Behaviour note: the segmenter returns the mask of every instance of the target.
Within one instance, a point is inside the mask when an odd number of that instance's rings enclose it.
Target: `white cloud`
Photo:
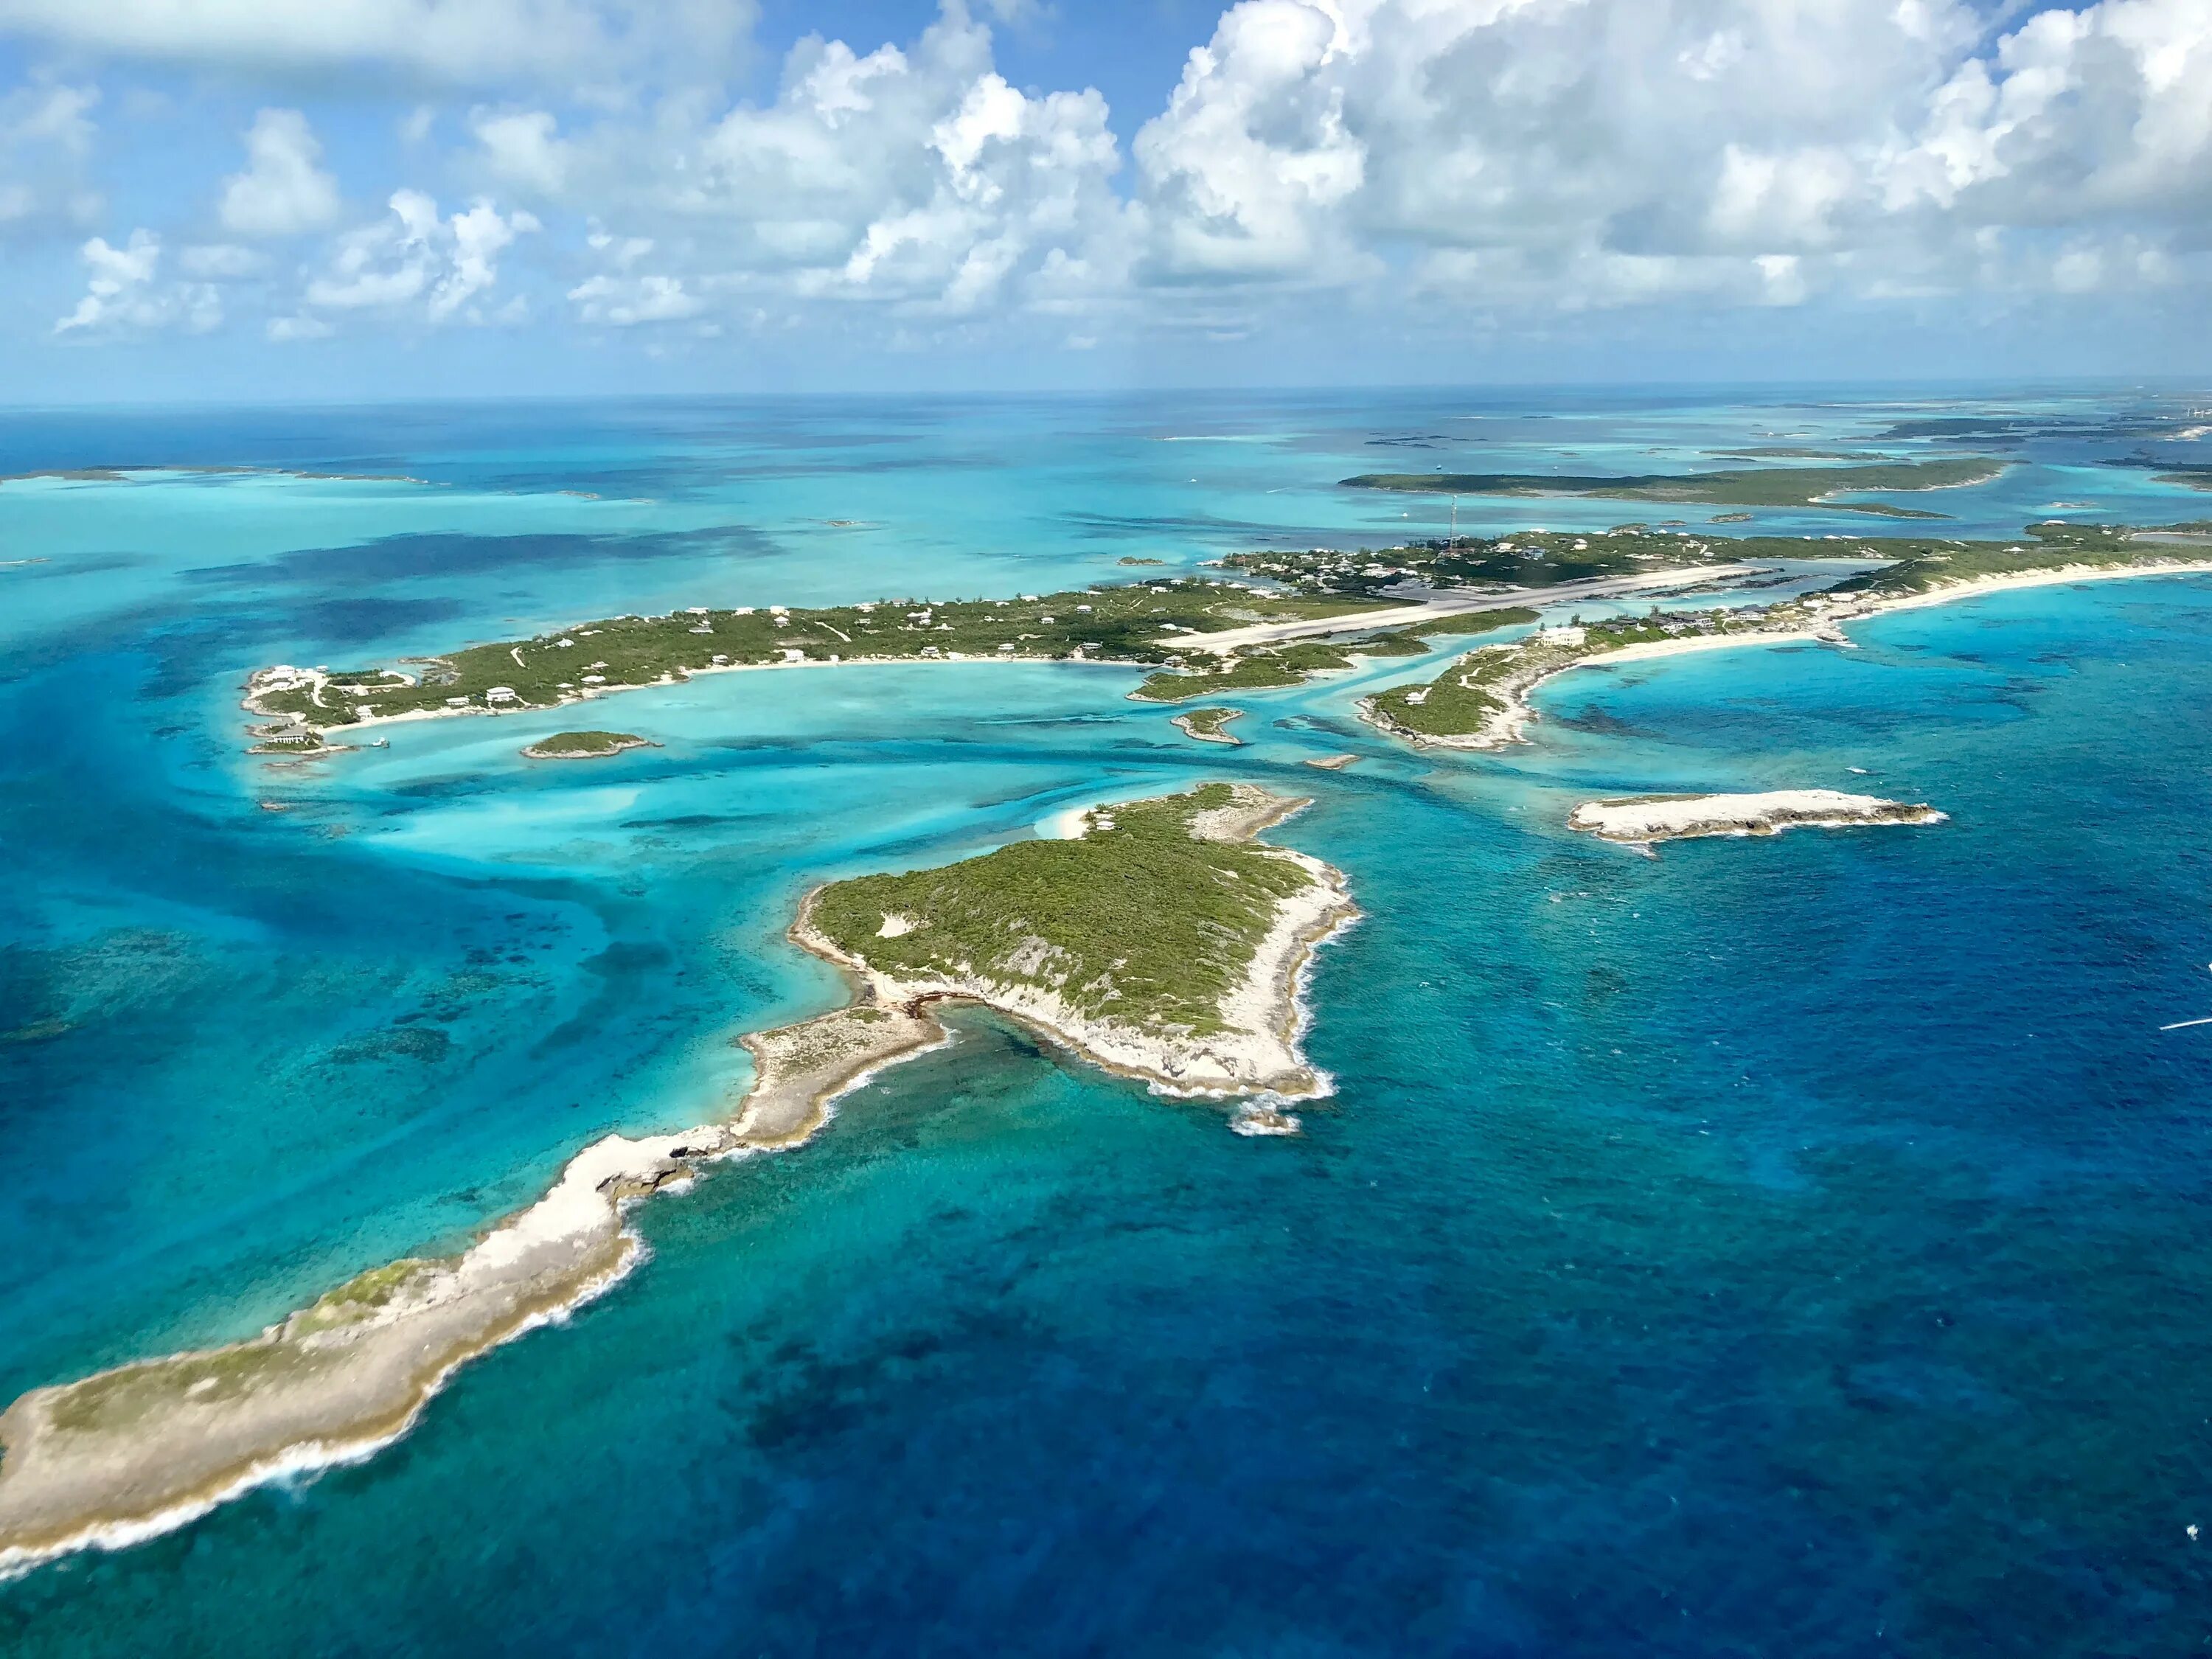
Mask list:
[[[307,283],[306,304],[324,311],[405,313],[437,324],[455,320],[482,323],[513,319],[486,312],[477,303],[498,281],[497,257],[520,236],[542,228],[534,216],[520,210],[504,216],[486,200],[441,220],[435,200],[419,191],[403,188],[391,196],[389,217],[347,233],[339,239],[324,270]]]
[[[684,280],[688,297],[716,288],[750,309],[877,303],[913,316],[951,319],[1028,306],[1045,270],[1085,272],[1103,287],[1125,262],[1126,210],[1109,185],[1121,161],[1103,100],[1093,91],[1025,94],[994,71],[988,32],[951,4],[909,49],[887,45],[862,56],[842,41],[802,40],[787,57],[776,97],[765,106],[743,106],[687,132],[600,128],[571,141],[567,176],[571,197],[595,210],[612,275],[628,269],[615,255],[642,240],[659,245],[663,274]]]
[[[286,236],[323,228],[337,217],[339,204],[336,179],[316,167],[323,151],[305,116],[296,109],[261,109],[246,137],[249,168],[226,179],[219,210],[223,227],[235,234],[254,236]]]
[[[557,122],[554,115],[545,112],[495,113],[480,110],[472,115],[470,127],[482,147],[484,164],[494,178],[503,183],[544,197],[558,197],[565,185],[568,164],[568,146],[556,136]]]
[[[143,228],[134,230],[120,249],[97,236],[86,242],[79,252],[90,273],[86,292],[74,310],[54,324],[54,334],[140,332],[179,325],[191,332],[205,332],[221,323],[222,313],[219,295],[210,284],[191,283],[161,284],[157,281],[162,246],[159,235]]]
[[[258,275],[267,267],[266,257],[255,250],[231,244],[204,244],[185,246],[179,255],[179,265],[188,276],[211,280],[234,279]]]
[[[376,66],[423,83],[392,88],[388,113],[416,168],[437,166],[481,200],[447,217],[420,191],[393,192],[389,215],[339,234],[271,324],[271,337],[300,338],[343,316],[494,325],[525,314],[502,267],[540,210],[557,224],[543,249],[572,325],[857,332],[909,344],[1006,338],[993,328],[1028,319],[1036,341],[1090,342],[1152,325],[1222,340],[1327,325],[1358,311],[1474,329],[1553,312],[1838,306],[2009,291],[2045,296],[2205,285],[2212,272],[2212,7],[2204,0],[2104,0],[2043,10],[1990,0],[1239,0],[1220,12],[1163,108],[1121,112],[1130,159],[1097,91],[1020,88],[999,72],[983,8],[951,0],[916,40],[873,47],[810,35],[789,51],[772,93],[734,106],[704,85],[750,9],[707,0],[0,0],[0,26],[96,49],[289,72]],[[264,110],[222,200],[224,226],[238,240],[331,222],[338,195],[303,117]],[[51,221],[82,183],[92,94],[41,85],[0,99],[0,222],[18,189]],[[210,282],[250,275],[228,240],[179,255],[181,274]]]
[[[485,86],[548,79],[569,87],[653,71],[674,81],[718,79],[739,59],[754,18],[752,0],[0,0],[0,35],[12,33],[70,48],[118,57],[220,67],[271,76],[359,75],[368,70]]]
[[[95,88],[34,81],[0,95],[0,234],[55,221],[83,226],[95,219],[100,200],[85,182],[85,168],[96,131],[89,114],[100,100]]]
[[[1170,105],[1134,139],[1151,274],[1171,281],[1384,282],[1406,264],[1431,289],[1499,306],[1622,304],[1656,297],[1793,304],[1825,288],[1870,292],[1907,270],[1942,289],[2040,277],[2039,240],[2056,228],[2203,245],[2212,213],[2212,11],[2200,0],[2108,0],[2075,10],[2044,10],[1987,46],[1982,14],[1963,0],[1242,0],[1191,59]],[[2073,248],[2063,279],[2077,285],[2138,261],[2097,260]],[[2018,256],[1991,260],[1989,231]]]
[[[1170,276],[1340,276],[1359,261],[1344,236],[1340,212],[1367,181],[1368,143],[1346,126],[1344,70],[1352,50],[1343,12],[1337,6],[1293,0],[1245,0],[1224,15],[1210,45],[1194,51],[1166,111],[1146,126],[1133,144],[1157,230],[1154,255],[1163,273]]]
[[[567,297],[576,304],[580,320],[623,327],[692,319],[706,307],[701,296],[687,292],[681,278],[656,275],[623,278],[603,274],[590,278],[570,290]]]

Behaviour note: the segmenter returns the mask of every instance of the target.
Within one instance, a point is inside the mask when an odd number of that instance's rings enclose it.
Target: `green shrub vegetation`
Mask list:
[[[2067,564],[2123,565],[2172,554],[2173,549],[2135,542],[2128,527],[2051,521],[2029,526],[2021,538],[2008,543],[1949,541],[1918,544],[1888,568],[1847,579],[1829,590],[1838,593],[1910,594],[1951,582],[2025,573]]]
[[[1171,635],[1356,613],[1380,604],[1361,597],[1267,592],[1221,579],[1186,577],[1003,600],[899,599],[825,609],[686,610],[663,616],[611,617],[517,641],[476,646],[409,665],[416,672],[362,670],[329,675],[322,687],[258,693],[256,708],[325,728],[354,724],[362,718],[456,708],[543,708],[589,691],[653,684],[725,666],[861,659],[1070,658],[1160,665],[1178,653]]]
[[[1412,632],[1431,636],[1469,635],[1488,632],[1511,626],[1533,623],[1540,620],[1540,612],[1528,607],[1515,607],[1508,609],[1468,612],[1421,623]]]
[[[1079,1013],[1158,1031],[1218,1032],[1222,998],[1241,981],[1274,920],[1278,902],[1310,884],[1304,868],[1255,844],[1203,840],[1192,832],[1194,814],[1235,805],[1231,786],[1214,783],[1188,793],[1101,809],[1091,833],[1079,840],[1023,842],[952,866],[900,875],[876,875],[828,884],[814,897],[813,924],[842,951],[899,979],[979,977],[1054,992]],[[886,918],[903,917],[912,930],[884,939]]]
[[[1883,504],[1832,501],[1825,498],[1838,494],[1921,491],[1987,482],[2005,470],[2003,461],[1972,458],[1912,462],[1881,462],[1849,466],[1763,467],[1680,475],[1559,475],[1491,473],[1364,474],[1341,481],[1346,487],[1426,493],[1489,495],[1563,495],[1741,506],[1816,507],[1900,517],[1943,516]]]
[[[1214,706],[1191,709],[1176,717],[1186,726],[1189,734],[1194,738],[1219,739],[1232,743],[1242,742],[1224,731],[1227,723],[1243,716],[1244,711],[1231,707]]]
[[[597,730],[562,732],[536,741],[524,751],[527,755],[544,757],[584,757],[611,755],[629,748],[647,746],[647,740],[634,734]]]

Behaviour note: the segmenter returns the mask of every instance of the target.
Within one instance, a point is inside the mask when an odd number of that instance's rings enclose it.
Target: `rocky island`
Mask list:
[[[615,1285],[638,1261],[644,1247],[624,1218],[637,1201],[686,1186],[714,1161],[801,1143],[826,1121],[830,1103],[887,1066],[949,1040],[933,1008],[946,1000],[984,1003],[1043,1033],[1070,1050],[1175,1096],[1250,1097],[1231,1125],[1243,1133],[1294,1133],[1297,1123],[1267,1096],[1316,1096],[1328,1087],[1300,1052],[1300,976],[1315,945],[1357,916],[1340,874],[1311,857],[1255,840],[1305,803],[1218,783],[1189,793],[1090,811],[1073,840],[1020,842],[948,867],[835,882],[808,894],[791,937],[848,970],[856,994],[849,1007],[742,1040],[755,1060],[755,1081],[730,1119],[690,1131],[643,1138],[608,1135],[576,1153],[546,1195],[451,1258],[403,1260],[362,1273],[246,1341],[131,1364],[21,1395],[0,1417],[0,1573],[87,1547],[118,1547],[178,1527],[234,1496],[285,1474],[365,1458],[404,1434],[456,1368]]]
[[[1772,836],[1795,827],[1839,828],[1870,825],[1932,824],[1947,822],[1947,815],[1926,804],[1910,804],[1823,788],[1735,794],[1662,794],[1598,800],[1580,804],[1568,815],[1568,827],[1618,843],[1644,846],[1667,840],[1714,836]]]

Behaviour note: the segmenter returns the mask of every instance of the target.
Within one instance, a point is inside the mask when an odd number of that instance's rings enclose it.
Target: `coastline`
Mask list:
[[[812,913],[820,886],[808,893],[787,934],[793,942],[860,981],[878,1005],[919,1007],[940,1000],[985,1006],[1102,1069],[1144,1082],[1157,1094],[1180,1098],[1220,1098],[1261,1093],[1289,1099],[1323,1098],[1333,1091],[1333,1081],[1311,1066],[1297,1045],[1310,1018],[1303,990],[1314,951],[1361,917],[1341,872],[1307,854],[1270,845],[1267,855],[1294,864],[1311,878],[1305,889],[1279,903],[1274,922],[1258,946],[1242,981],[1223,1000],[1225,1032],[1210,1035],[1160,1033],[1079,1013],[1055,994],[1035,986],[1006,983],[975,975],[902,980],[848,953],[816,927]],[[1225,809],[1212,825],[1194,824],[1194,833],[1231,842],[1249,842],[1310,804],[1310,799],[1268,796],[1265,806]],[[1051,822],[1065,839],[1078,839],[1088,810],[1056,815]]]
[[[1316,948],[1359,918],[1340,872],[1308,854],[1267,846],[1265,855],[1295,864],[1312,879],[1283,898],[1241,981],[1222,1000],[1226,1036],[1158,1035],[1079,1017],[1053,997],[956,981],[902,983],[848,958],[809,925],[815,888],[789,928],[793,941],[846,970],[853,999],[830,1013],[739,1038],[757,1063],[753,1081],[726,1117],[689,1130],[647,1136],[605,1135],[575,1152],[538,1200],[488,1227],[458,1256],[404,1259],[366,1271],[245,1341],[137,1361],[22,1394],[0,1416],[0,1580],[81,1551],[121,1549],[183,1527],[224,1503],[274,1481],[368,1459],[404,1437],[453,1375],[472,1359],[568,1315],[619,1284],[650,1255],[629,1212],[653,1195],[688,1189],[712,1164],[804,1146],[833,1117],[836,1101],[891,1067],[953,1041],[930,1005],[956,1000],[987,1005],[1086,1060],[1174,1097],[1244,1099],[1229,1126],[1241,1135],[1287,1135],[1300,1127],[1280,1104],[1331,1093],[1334,1080],[1310,1066],[1298,1046],[1311,1018],[1306,992]],[[1193,836],[1246,842],[1310,803],[1253,790],[1191,818]]]
[[[730,1119],[690,1131],[641,1138],[608,1134],[574,1154],[543,1198],[488,1229],[458,1258],[402,1261],[362,1274],[252,1338],[221,1347],[135,1362],[67,1383],[28,1390],[0,1414],[0,1579],[84,1549],[120,1549],[179,1528],[229,1500],[275,1480],[368,1459],[404,1437],[454,1373],[475,1358],[568,1315],[622,1282],[649,1254],[628,1213],[647,1197],[688,1188],[704,1164],[803,1145],[833,1115],[834,1103],[890,1066],[949,1043],[951,1035],[927,1013],[855,1006],[741,1040],[757,1061],[756,1079]]]
[[[1196,711],[1180,713],[1170,717],[1170,723],[1192,740],[1226,746],[1243,746],[1243,740],[1224,730],[1230,722],[1244,717],[1245,710],[1231,708],[1210,730],[1199,727],[1194,718]]]
[[[620,741],[602,748],[564,750],[545,749],[543,741],[525,747],[518,752],[526,759],[559,761],[584,761],[611,758],[629,750],[661,747],[659,744],[641,738],[626,737]]]
[[[1741,647],[1822,644],[1849,649],[1856,647],[1841,630],[1846,624],[1891,613],[1926,608],[1996,592],[2099,580],[2212,573],[2212,559],[2144,562],[2123,565],[2071,565],[1940,583],[1917,592],[1847,601],[1834,607],[1816,629],[1796,625],[1771,629],[1754,629],[1629,645],[1505,676],[1493,687],[1503,704],[1475,732],[1438,735],[1415,732],[1388,718],[1367,697],[1358,703],[1359,716],[1378,729],[1418,747],[1487,751],[1528,741],[1525,730],[1538,716],[1529,699],[1539,686],[1559,676],[1585,668],[1620,665]],[[1510,644],[1480,649],[1516,649]]]
[[[1083,665],[1131,671],[1147,666],[1102,657],[995,654],[937,658],[868,656],[786,662],[732,664],[704,666],[653,680],[592,688],[562,696],[556,702],[500,708],[477,707],[428,708],[366,717],[324,729],[325,738],[377,726],[456,718],[502,718],[548,712],[632,691],[681,685],[694,678],[731,673],[771,672],[884,665],[970,666],[987,665]],[[289,720],[298,717],[261,707],[257,701],[259,690],[251,676],[240,707],[259,720]],[[359,745],[328,743],[304,757],[317,758],[347,751]]]
[[[1759,792],[1656,795],[1595,799],[1580,803],[1567,814],[1567,828],[1611,843],[1647,852],[1656,843],[1679,839],[1772,836],[1794,828],[1842,828],[1936,824],[1949,821],[1947,814],[1923,802],[1908,803],[1822,788]]]

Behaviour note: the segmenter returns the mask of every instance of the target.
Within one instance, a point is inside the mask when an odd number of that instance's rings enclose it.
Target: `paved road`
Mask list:
[[[1765,567],[1732,564],[1698,567],[1492,593],[1451,593],[1422,604],[1315,620],[1264,624],[1199,635],[1175,634],[1164,641],[1184,650],[1226,653],[1255,646],[1346,633],[1365,633],[1407,628],[1440,617],[1585,599],[1662,591],[1747,574]]]

